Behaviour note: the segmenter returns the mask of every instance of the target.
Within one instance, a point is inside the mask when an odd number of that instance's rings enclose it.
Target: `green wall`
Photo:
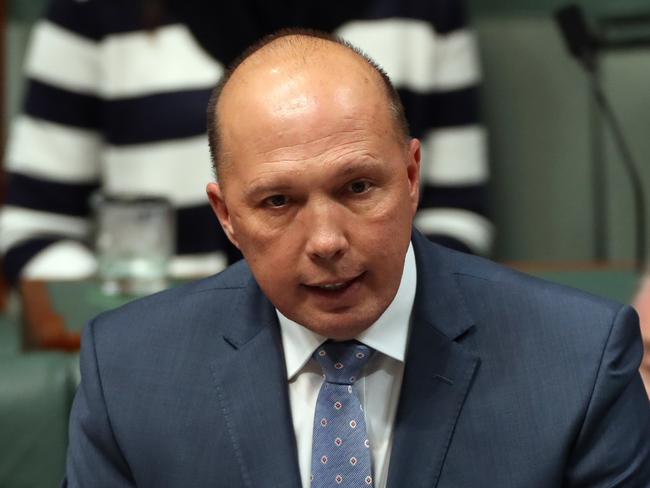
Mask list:
[[[550,15],[554,9],[567,3],[559,0],[470,0],[470,10],[478,33],[485,81],[482,90],[483,116],[489,131],[492,180],[490,187],[490,206],[498,233],[494,257],[504,260],[588,260],[594,257],[594,220],[589,129],[590,99],[586,78],[575,62],[568,57]],[[650,88],[650,49],[631,52],[610,54],[601,59],[604,85],[627,133],[632,150],[643,167],[645,186],[650,187]],[[630,259],[633,254],[633,229],[630,188],[609,138],[605,134],[603,142],[607,178],[606,245],[609,259]],[[7,59],[8,81],[6,91],[9,113],[15,113],[21,96],[20,67],[30,23],[42,8],[44,0],[14,0],[9,2],[11,20],[5,33],[9,47]],[[647,0],[583,0],[579,2],[592,16],[643,11],[650,12]]]
[[[495,256],[508,260],[555,259],[581,260],[591,257],[591,245],[588,239],[591,229],[591,203],[588,142],[587,122],[588,100],[585,81],[579,69],[566,55],[554,27],[547,19],[536,16],[496,17],[478,17],[475,23],[478,30],[484,68],[483,111],[489,134],[492,181],[490,188],[490,200],[493,217],[498,230]]]
[[[547,14],[555,10],[571,3],[578,4],[586,11],[592,14],[618,13],[629,12],[648,11],[649,7],[647,0],[618,0],[614,1],[610,0],[469,0],[468,2],[472,12],[479,15],[486,14]]]

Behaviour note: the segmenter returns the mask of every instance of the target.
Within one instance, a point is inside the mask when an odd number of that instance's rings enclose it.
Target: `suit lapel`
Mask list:
[[[445,270],[439,251],[428,248],[430,244],[416,233],[413,238],[418,274],[418,281],[400,400],[396,417],[387,486],[393,488],[408,486],[433,487],[437,485],[461,410],[479,364],[481,360],[462,344],[462,336],[471,332],[474,322],[467,309],[455,275]],[[274,309],[251,278],[238,304],[233,304],[230,319],[233,325],[224,339],[229,345],[211,363],[222,411],[226,420],[227,433],[236,452],[245,486],[256,486],[291,488],[301,486],[295,438],[291,419],[285,364],[279,329]]]
[[[413,239],[418,271],[418,283],[399,405],[395,421],[388,479],[388,488],[397,488],[405,486],[432,487],[437,485],[461,410],[480,360],[459,341],[475,324],[467,309],[455,275],[444,271],[445,264],[437,261],[438,251],[423,248],[430,245],[422,241],[422,237],[416,234]]]
[[[289,405],[285,364],[277,320],[272,307],[252,279],[242,295],[241,301],[233,310],[232,321],[233,325],[224,339],[230,346],[225,354],[214,360],[212,366],[220,402],[233,448],[236,452],[245,486],[252,487],[297,487],[301,486],[297,457],[297,452]]]

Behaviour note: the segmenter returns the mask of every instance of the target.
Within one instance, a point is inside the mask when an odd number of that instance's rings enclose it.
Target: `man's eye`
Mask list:
[[[367,181],[357,181],[350,184],[349,188],[352,193],[359,194],[363,193],[369,190],[371,186],[371,184]]]
[[[288,197],[284,195],[274,195],[270,197],[269,197],[264,200],[265,205],[269,207],[275,207],[273,208],[281,207],[285,206],[288,202]]]

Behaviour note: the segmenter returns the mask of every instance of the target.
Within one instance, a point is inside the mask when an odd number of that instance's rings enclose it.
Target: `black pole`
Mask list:
[[[636,236],[635,243],[635,263],[637,271],[641,273],[645,270],[646,254],[646,219],[645,214],[646,204],[641,175],[626,141],[620,124],[600,85],[598,78],[592,72],[588,71],[591,81],[592,93],[602,112],[605,120],[609,125],[615,143],[622,158],[622,163],[631,185],[635,219]]]
[[[593,240],[594,258],[601,263],[609,258],[608,241],[608,218],[607,213],[609,197],[607,185],[603,138],[603,128],[601,110],[593,95],[589,100],[589,131],[590,153],[592,172],[592,202],[593,216],[592,220],[593,230]],[[599,79],[599,67],[596,59],[596,64],[593,77]],[[592,83],[592,78],[589,78],[589,83]],[[595,87],[589,86],[592,91]]]
[[[635,263],[637,271],[641,273],[645,270],[646,262],[646,242],[645,195],[639,169],[626,142],[621,126],[600,84],[597,74],[597,51],[608,44],[592,33],[585,19],[581,9],[575,5],[570,5],[555,12],[556,21],[569,51],[579,62],[584,68],[589,78],[590,87],[595,101],[611,130],[617,148],[621,155],[623,167],[629,179],[632,189],[633,206],[635,217]]]

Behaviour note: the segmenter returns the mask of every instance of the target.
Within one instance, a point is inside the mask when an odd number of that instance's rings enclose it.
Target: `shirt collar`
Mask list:
[[[404,362],[411,313],[415,296],[417,279],[417,273],[413,247],[410,243],[405,259],[403,272],[398,290],[394,299],[377,321],[359,335],[355,339],[396,360]],[[276,309],[280,326],[288,379],[290,380],[299,372],[309,359],[316,348],[328,339],[287,318]]]

